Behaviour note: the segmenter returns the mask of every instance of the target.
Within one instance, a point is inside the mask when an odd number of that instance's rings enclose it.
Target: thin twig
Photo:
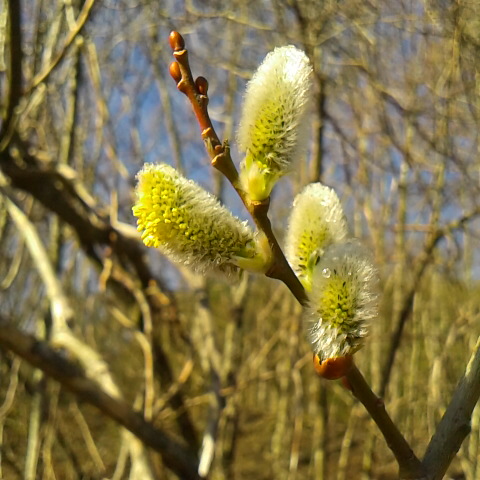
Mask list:
[[[379,428],[387,443],[394,455],[399,465],[399,476],[403,479],[417,479],[425,477],[422,464],[416,456],[406,440],[388,415],[383,401],[373,393],[370,387],[357,367],[353,365],[346,377],[354,395],[364,406]]]
[[[474,220],[480,215],[480,207],[474,207],[471,211],[466,213],[462,217],[454,220],[444,227],[435,229],[424,248],[416,260],[413,275],[413,279],[411,284],[403,299],[403,305],[393,332],[382,375],[379,391],[380,396],[385,396],[386,391],[390,378],[397,351],[398,351],[403,334],[404,327],[410,315],[416,293],[425,272],[432,259],[432,255],[440,241],[450,234],[464,227],[465,225]]]
[[[440,480],[444,475],[448,467],[460,448],[466,436],[471,432],[471,416],[480,396],[480,337],[478,337],[475,348],[466,369],[464,376],[459,383],[454,393],[453,397],[428,446],[423,461],[424,465],[428,472],[428,480]]]
[[[170,66],[170,73],[177,85],[178,90],[185,94],[189,100],[201,129],[203,139],[213,167],[220,171],[230,182],[237,192],[254,221],[258,229],[265,234],[272,251],[273,260],[266,274],[269,277],[280,280],[285,283],[297,300],[303,305],[308,301],[302,285],[288,263],[274,234],[268,216],[268,212],[270,201],[269,197],[263,202],[252,201],[240,187],[238,179],[238,172],[231,158],[228,142],[221,143],[216,133],[208,113],[208,81],[202,77],[198,77],[194,82],[188,59],[188,54],[183,37],[177,32],[172,32],[169,38],[175,60]]]
[[[50,63],[33,78],[28,88],[27,93],[34,89],[41,83],[47,79],[47,78],[57,66],[65,55],[71,45],[85,25],[89,17],[90,12],[94,5],[95,0],[86,0],[78,16],[74,27],[69,33],[65,39],[62,47]]]
[[[0,128],[0,151],[4,150],[8,144],[11,136],[14,130],[15,121],[15,111],[20,101],[22,94],[23,83],[22,68],[23,55],[22,44],[21,13],[21,4],[20,0],[9,0],[7,3],[8,10],[9,38],[8,37],[10,50],[9,61],[8,84],[8,96],[5,117]]]

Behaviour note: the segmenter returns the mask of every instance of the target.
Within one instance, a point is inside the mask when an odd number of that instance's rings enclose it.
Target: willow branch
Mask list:
[[[170,73],[176,83],[179,90],[186,95],[190,102],[202,132],[202,136],[211,159],[212,166],[225,175],[237,192],[248,211],[251,215],[258,229],[265,234],[269,242],[273,255],[273,261],[266,275],[282,281],[302,305],[307,304],[307,295],[302,285],[290,267],[274,234],[268,216],[268,212],[270,199],[260,202],[255,202],[249,199],[245,192],[240,188],[238,180],[238,173],[233,163],[227,142],[221,143],[215,131],[208,114],[208,83],[203,77],[199,77],[195,82],[188,61],[188,55],[183,37],[177,32],[171,32],[170,37],[170,42],[175,60],[170,66]],[[348,380],[354,394],[365,407],[377,424],[398,461],[402,478],[420,478],[423,471],[422,465],[387,413],[383,404],[373,392],[358,369],[354,366],[348,375]]]
[[[422,464],[413,451],[386,411],[383,400],[375,395],[361,373],[354,364],[346,377],[354,395],[364,406],[377,425],[385,439],[388,446],[391,450],[395,457],[399,466],[399,476],[403,479],[419,479],[424,477],[424,470]]]
[[[183,37],[177,32],[171,32],[169,39],[175,60],[170,66],[170,73],[177,85],[178,90],[185,94],[189,100],[200,127],[202,136],[213,167],[222,173],[229,181],[235,189],[259,230],[265,234],[273,254],[273,260],[266,274],[269,277],[280,280],[287,286],[295,297],[302,305],[308,301],[302,285],[288,263],[274,234],[268,216],[268,212],[270,201],[269,197],[263,202],[252,201],[240,187],[238,172],[231,157],[228,142],[222,143],[216,133],[208,113],[208,83],[205,78],[199,77],[194,81],[188,59],[188,54]]]

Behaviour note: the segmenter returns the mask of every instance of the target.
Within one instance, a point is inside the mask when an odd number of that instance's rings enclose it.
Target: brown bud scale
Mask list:
[[[173,31],[172,31],[169,36],[169,42],[171,47],[173,51],[177,51],[182,50],[185,48],[185,42],[182,36],[179,32]]]
[[[350,355],[342,357],[331,358],[324,360],[322,363],[318,355],[314,354],[313,361],[315,370],[318,375],[324,378],[331,380],[339,379],[346,375],[351,368],[353,364],[353,357]]]
[[[182,78],[182,76],[179,64],[175,61],[174,61],[169,65],[169,70],[170,74],[177,84],[178,83],[179,83]]]
[[[199,93],[203,95],[207,95],[208,89],[208,83],[207,79],[201,76],[199,76],[195,81],[195,83]]]

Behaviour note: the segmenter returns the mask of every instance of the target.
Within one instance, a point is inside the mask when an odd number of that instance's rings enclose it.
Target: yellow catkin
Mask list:
[[[325,253],[313,270],[312,286],[307,307],[304,312],[304,322],[308,339],[311,343],[314,351],[321,359],[334,358],[352,354],[361,347],[368,332],[368,325],[378,314],[378,295],[377,290],[378,282],[377,273],[368,250],[355,240],[351,240],[346,242],[332,245],[326,249]]]
[[[234,216],[211,195],[194,182],[183,177],[173,168],[165,164],[152,165],[147,163],[137,176],[136,202],[132,210],[137,219],[138,230],[142,232],[142,239],[146,246],[159,248],[175,261],[188,264],[200,271],[215,270],[231,273],[238,270],[238,266],[243,260],[247,262],[257,257],[255,236],[249,226]]]
[[[292,46],[279,47],[269,53],[248,84],[246,91],[237,138],[240,152],[245,152],[245,158],[241,166],[240,179],[243,188],[253,200],[262,200],[269,196],[275,182],[292,168],[292,163],[305,147],[305,139],[308,131],[307,112],[312,90],[312,68],[305,53]]]
[[[341,204],[334,190],[320,183],[313,183],[305,187],[295,198],[291,214],[289,219],[285,245],[286,256],[292,268],[299,277],[307,290],[311,290],[311,280],[313,269],[323,255],[327,246],[344,241],[347,236],[347,225]]]

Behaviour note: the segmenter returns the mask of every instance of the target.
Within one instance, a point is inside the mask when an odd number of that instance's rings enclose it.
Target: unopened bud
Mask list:
[[[169,69],[169,71],[172,78],[174,79],[177,84],[181,81],[182,77],[182,76],[179,64],[175,61],[174,61],[170,64]]]
[[[200,76],[195,80],[195,84],[200,94],[205,95],[206,97],[208,90],[208,83],[207,79],[201,76]]]
[[[182,36],[179,32],[175,31],[172,31],[169,36],[169,42],[171,47],[173,51],[179,51],[184,49],[185,47],[185,42]]]
[[[335,380],[344,377],[349,371],[352,367],[353,363],[353,357],[350,355],[339,357],[333,358],[329,358],[322,361],[318,355],[314,354],[313,361],[315,370],[318,375],[326,379],[331,380]]]

